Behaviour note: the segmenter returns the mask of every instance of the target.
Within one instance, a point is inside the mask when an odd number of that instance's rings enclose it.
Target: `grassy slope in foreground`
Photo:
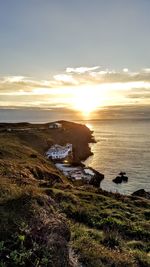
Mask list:
[[[123,196],[102,191],[101,189],[96,189],[87,187],[67,189],[63,190],[60,185],[60,188],[52,188],[50,194],[59,205],[61,211],[65,213],[69,222],[72,235],[71,240],[71,245],[74,250],[79,256],[79,260],[84,263],[84,266],[93,267],[112,266],[123,267],[131,266],[135,267],[137,266],[146,267],[150,266],[150,200],[135,197]]]
[[[68,180],[55,169],[54,165],[45,159],[44,154],[51,144],[56,143],[65,144],[67,141],[73,143],[75,148],[75,160],[78,161],[90,154],[88,143],[91,138],[91,132],[85,127],[80,125],[67,122],[63,122],[66,131],[56,130],[49,130],[46,125],[1,125],[0,140],[0,200],[1,204],[0,209],[0,266],[41,266],[62,267],[75,266],[69,258],[68,244],[78,256],[79,260],[86,266],[92,267],[111,266],[150,266],[150,258],[149,254],[150,246],[150,201],[143,198],[121,196],[105,192],[99,189],[95,189],[91,187],[83,187],[77,188],[70,185]],[[7,127],[19,129],[11,132],[3,131]]]

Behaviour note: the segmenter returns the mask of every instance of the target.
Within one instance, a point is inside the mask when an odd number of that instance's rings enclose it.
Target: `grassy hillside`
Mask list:
[[[62,215],[58,213],[56,205],[54,201],[50,196],[46,196],[37,186],[22,186],[24,185],[19,186],[13,182],[11,184],[9,179],[1,178],[0,189],[0,266],[52,266],[68,266],[69,262],[68,252],[68,248],[67,244],[70,238],[70,231],[64,218]]]
[[[106,193],[99,189],[89,188],[84,187],[67,189],[64,190],[60,188],[53,188],[49,194],[52,196],[59,205],[61,211],[66,214],[70,227],[72,233],[71,244],[73,248],[79,256],[80,261],[84,263],[84,266],[92,267],[111,266],[150,266],[150,201],[143,198],[121,196],[117,194]]]
[[[79,267],[81,262],[83,267],[123,266],[144,267],[150,266],[150,200],[136,197],[127,197],[109,193],[90,187],[75,187],[55,168],[54,164],[45,158],[45,152],[53,143],[64,144],[68,142],[73,144],[76,162],[91,154],[88,144],[92,138],[91,133],[85,126],[67,122],[63,122],[63,128],[55,130],[48,129],[48,125],[14,124],[0,124],[0,267],[12,266],[59,267]]]

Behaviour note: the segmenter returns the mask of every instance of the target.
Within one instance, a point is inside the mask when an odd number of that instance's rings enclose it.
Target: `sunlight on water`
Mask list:
[[[94,122],[90,121],[86,124],[92,130],[94,130],[94,135],[96,139],[97,143],[90,146],[94,155],[87,160],[85,164],[89,164],[92,167],[105,174],[105,178],[101,185],[102,188],[111,191],[115,192],[119,192],[123,194],[129,194],[138,189],[144,188],[146,190],[150,191],[150,120],[126,120],[122,121],[110,120],[112,121],[106,120],[108,121],[98,121]],[[111,181],[117,176],[120,171],[124,171],[128,174],[129,179],[128,183],[124,184],[117,185]]]
[[[92,131],[94,130],[93,127],[94,126],[90,123],[86,123],[85,125]]]

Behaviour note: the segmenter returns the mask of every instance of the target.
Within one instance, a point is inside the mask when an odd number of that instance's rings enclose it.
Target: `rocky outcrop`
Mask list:
[[[132,196],[143,197],[147,199],[150,199],[150,192],[148,192],[143,189],[140,189],[132,193]]]
[[[93,133],[86,125],[80,124],[75,123],[66,121],[57,121],[62,124],[62,128],[58,130],[54,131],[51,131],[51,135],[57,144],[63,145],[67,143],[71,143],[73,146],[73,153],[74,157],[73,158],[73,162],[75,162],[79,163],[84,160],[85,160],[90,156],[92,155],[91,148],[90,150],[89,143],[95,142],[94,138],[92,134]]]
[[[125,172],[120,172],[118,176],[114,179],[113,180],[114,183],[119,184],[123,182],[125,183],[128,182],[128,177],[127,177]]]
[[[104,174],[101,173],[92,168],[89,168],[93,171],[94,175],[89,182],[89,184],[94,186],[95,187],[99,188],[100,186],[101,181],[104,179]]]

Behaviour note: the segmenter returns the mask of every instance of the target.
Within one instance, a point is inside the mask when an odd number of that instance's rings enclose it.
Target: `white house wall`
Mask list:
[[[47,152],[46,154],[48,158],[57,159],[61,159],[65,158],[70,154],[68,153],[72,152],[72,144],[68,144],[64,147],[59,145],[55,145],[50,148]]]

